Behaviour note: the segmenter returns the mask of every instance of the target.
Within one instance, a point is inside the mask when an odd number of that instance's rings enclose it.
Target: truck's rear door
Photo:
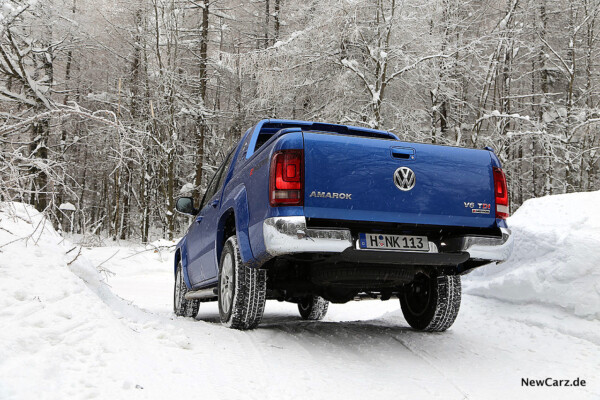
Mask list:
[[[491,227],[495,225],[494,183],[489,151],[442,146],[409,143],[391,140],[343,135],[332,133],[304,132],[305,176],[304,208],[306,217],[310,218],[384,222],[452,226]]]

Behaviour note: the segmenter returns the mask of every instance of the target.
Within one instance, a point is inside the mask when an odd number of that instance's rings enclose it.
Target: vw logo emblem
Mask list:
[[[411,169],[407,167],[399,167],[394,173],[394,182],[397,188],[403,191],[408,191],[415,187],[416,181],[415,173]]]

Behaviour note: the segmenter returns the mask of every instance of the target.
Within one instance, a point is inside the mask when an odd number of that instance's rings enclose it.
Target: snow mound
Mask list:
[[[535,303],[559,307],[578,316],[590,319],[600,319],[600,192],[577,193],[549,196],[526,201],[508,221],[509,226],[515,238],[514,254],[504,263],[496,266],[491,265],[475,271],[464,279],[465,292],[515,303]]]
[[[142,312],[114,295],[94,266],[80,254],[80,247],[70,244],[55,231],[47,219],[30,206],[19,203],[0,203],[0,328],[0,399],[51,398],[126,398],[152,384],[146,376],[159,376],[163,356],[153,354],[158,360],[155,365],[147,363],[148,347],[139,337],[139,331],[153,329]],[[178,336],[163,327],[160,334],[165,344],[180,347],[188,345],[172,342]]]

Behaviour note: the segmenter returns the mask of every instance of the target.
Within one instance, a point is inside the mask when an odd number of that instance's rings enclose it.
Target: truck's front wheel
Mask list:
[[[184,281],[181,261],[179,261],[176,272],[174,288],[174,312],[177,316],[196,317],[200,306],[200,300],[189,300],[185,299],[185,295],[188,291],[187,287]]]
[[[301,317],[305,320],[319,320],[323,319],[327,312],[329,304],[330,302],[319,296],[310,296],[302,299],[298,302],[298,307]]]
[[[435,332],[445,331],[454,323],[459,311],[461,299],[461,283],[460,276],[438,275],[428,276],[424,274],[418,274],[413,281],[407,286],[405,291],[400,297],[401,308],[404,316],[409,325],[415,329],[424,331]]]
[[[266,298],[266,271],[261,269],[248,267],[242,264],[241,257],[236,238],[232,235],[225,243],[221,256],[219,267],[218,290],[220,320],[225,325],[231,328],[243,330],[256,328],[262,319]]]

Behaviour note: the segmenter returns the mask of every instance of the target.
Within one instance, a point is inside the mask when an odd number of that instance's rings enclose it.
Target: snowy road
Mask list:
[[[510,260],[500,266],[486,268],[463,279],[465,294],[457,321],[446,333],[430,334],[412,331],[404,321],[397,301],[368,301],[331,306],[324,322],[301,321],[295,305],[269,301],[262,324],[255,331],[239,332],[219,326],[216,303],[203,303],[196,319],[175,317],[171,310],[173,275],[172,252],[137,246],[81,247],[70,243],[53,230],[33,208],[13,203],[0,210],[0,399],[225,399],[357,399],[387,396],[396,399],[600,399],[600,252],[600,215],[590,212],[600,199],[600,192],[544,198],[526,203],[510,221],[519,244]],[[586,387],[524,387],[521,379],[586,380]],[[564,218],[545,227],[546,216],[559,211]],[[578,207],[567,206],[578,200]]]
[[[173,317],[171,310],[172,270],[168,255],[144,253],[132,256],[136,251],[125,248],[96,248],[84,251],[84,255],[97,265],[118,251],[117,255],[103,265],[116,274],[107,280],[115,293],[139,308],[132,320],[123,319],[153,352],[161,353],[156,360],[149,353],[147,363],[159,362],[164,373],[157,376],[141,376],[130,383],[143,387],[143,398],[161,398],[166,391],[183,395],[215,393],[221,398],[322,398],[345,399],[376,395],[391,395],[397,398],[481,399],[498,398],[599,398],[600,338],[598,322],[578,319],[560,310],[539,306],[516,305],[469,295],[464,296],[459,317],[451,330],[441,334],[423,334],[409,329],[401,314],[397,301],[368,301],[332,306],[324,322],[307,322],[300,320],[295,305],[268,301],[262,325],[254,332],[233,331],[219,326],[216,303],[203,303],[196,321]],[[587,387],[522,387],[521,378],[586,379]]]

